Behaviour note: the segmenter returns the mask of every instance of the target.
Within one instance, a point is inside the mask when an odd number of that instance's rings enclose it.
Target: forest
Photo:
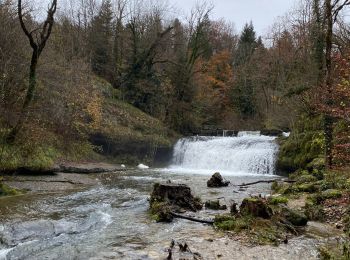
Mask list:
[[[248,20],[241,32],[236,30],[233,21],[214,19],[215,5],[208,1],[199,1],[187,14],[174,11],[177,7],[164,0],[51,0],[41,4],[31,1],[0,0],[0,195],[19,194],[3,183],[11,182],[10,176],[52,172],[61,165],[103,162],[125,167],[146,167],[155,165],[158,157],[168,162],[174,149],[184,149],[187,139],[200,135],[205,130],[242,132],[263,131],[269,135],[277,135],[278,153],[272,167],[277,175],[287,176],[289,180],[274,181],[272,189],[283,196],[282,201],[305,198],[305,214],[309,220],[321,220],[330,207],[330,199],[343,210],[350,201],[350,45],[349,0],[296,0],[293,8],[277,18],[264,35],[257,34],[253,21]],[[234,220],[247,221],[243,215],[234,219],[214,218],[218,229],[231,230]],[[326,250],[321,251],[322,259],[349,259],[350,245],[348,241],[344,246],[342,258],[335,257]],[[350,228],[349,208],[334,225],[344,222],[345,234]],[[243,150],[248,151],[256,143],[248,143]],[[212,153],[207,157],[217,158],[213,147],[209,147]],[[288,226],[286,230],[294,234],[295,228]],[[183,139],[181,148],[175,144]],[[282,202],[268,202],[275,205]],[[156,211],[164,212],[157,206]],[[263,158],[265,165],[269,159]]]
[[[100,148],[92,141],[94,135],[123,139],[134,139],[133,135],[146,135],[150,143],[166,143],[166,139],[177,134],[189,135],[208,125],[224,129],[247,130],[273,129],[292,130],[315,121],[310,130],[328,133],[308,136],[327,146],[335,164],[346,164],[349,150],[349,73],[349,26],[341,11],[347,4],[340,1],[331,2],[332,22],[328,23],[326,10],[322,1],[302,1],[286,15],[277,19],[267,35],[258,36],[249,20],[241,33],[235,32],[233,24],[223,20],[210,20],[213,6],[205,2],[197,4],[186,19],[171,16],[168,11],[171,7],[165,2],[115,0],[111,1],[71,1],[56,10],[57,2],[52,2],[52,18],[49,12],[45,23],[41,21],[44,16],[36,7],[25,2],[21,8],[21,20],[26,29],[26,34],[19,22],[17,1],[2,1],[0,6],[1,24],[1,132],[3,148],[0,157],[0,164],[3,169],[14,167],[38,159],[43,161],[39,166],[70,154],[71,158],[89,156]],[[109,104],[113,102],[129,104],[152,117],[143,119],[157,125],[152,131],[140,122],[135,126],[121,120],[112,113],[129,113]],[[30,73],[31,57],[36,56],[35,67],[35,83]],[[32,53],[31,42],[40,49],[37,54]],[[321,121],[329,121],[326,127]]]

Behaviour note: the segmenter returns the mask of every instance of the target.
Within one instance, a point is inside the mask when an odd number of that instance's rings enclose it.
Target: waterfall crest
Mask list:
[[[183,138],[178,141],[174,148],[172,164],[170,167],[171,170],[187,172],[196,172],[206,174],[218,171],[227,175],[246,175],[254,174],[273,175],[275,172],[275,162],[278,146],[274,137],[262,136],[255,132],[240,132],[237,137],[193,137]]]

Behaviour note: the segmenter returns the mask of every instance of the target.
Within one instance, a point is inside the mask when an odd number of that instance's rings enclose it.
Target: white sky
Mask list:
[[[268,31],[269,28],[279,16],[285,15],[290,9],[298,4],[301,0],[205,0],[205,1],[214,5],[214,8],[211,14],[211,19],[218,19],[223,18],[227,21],[234,24],[237,32],[239,33],[242,29],[245,23],[252,21],[256,30],[258,35],[264,36]],[[197,2],[203,2],[203,0],[149,0],[152,2],[168,2],[169,6],[173,6],[175,11],[172,15],[185,18],[186,14],[188,15]],[[28,2],[36,2],[38,6],[42,5],[46,6],[50,0],[24,0]],[[63,8],[67,8],[66,4],[68,0],[59,0],[59,5],[63,5]]]
[[[277,17],[282,16],[288,12],[293,7],[300,1],[298,0],[214,0],[210,1],[215,7],[211,14],[213,19],[224,18],[228,21],[234,23],[236,30],[240,32],[245,23],[252,21],[254,25],[258,35],[263,35],[267,33],[269,26],[271,26]],[[169,0],[170,3],[180,8],[183,12],[188,13],[191,9],[196,4],[197,0]]]

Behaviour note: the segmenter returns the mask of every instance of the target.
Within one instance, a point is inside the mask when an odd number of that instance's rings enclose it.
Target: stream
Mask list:
[[[248,247],[209,226],[180,219],[168,224],[156,223],[150,219],[148,212],[148,199],[154,183],[170,180],[174,183],[183,183],[190,186],[194,195],[202,197],[202,201],[220,199],[222,204],[229,206],[232,201],[240,203],[242,199],[251,195],[270,195],[270,184],[251,185],[245,190],[238,191],[237,187],[231,186],[219,189],[207,189],[206,183],[213,170],[220,170],[224,172],[224,177],[234,185],[265,179],[277,178],[271,174],[273,163],[270,156],[277,151],[272,137],[244,137],[224,141],[220,138],[180,140],[175,149],[175,155],[171,166],[166,169],[130,169],[124,172],[120,172],[90,175],[98,180],[99,184],[84,190],[41,194],[29,194],[21,196],[0,199],[0,259],[144,259],[165,259],[171,241],[186,241],[192,251],[200,253],[203,259],[317,259],[317,248],[318,240],[314,238],[301,237],[290,240],[288,244],[277,247],[268,246]],[[228,160],[221,161],[220,156],[213,160],[222,163],[215,169],[212,161],[205,166],[207,171],[201,172],[200,167],[196,162],[206,156],[211,161],[213,148],[206,150],[205,142],[210,147],[214,147]],[[255,163],[264,166],[256,173],[256,166],[247,167],[230,171],[230,166],[238,167],[235,162]],[[203,210],[191,215],[208,219],[214,217],[217,211]],[[189,159],[202,148],[202,156],[197,160]],[[239,155],[236,149],[242,149],[243,156]],[[245,148],[237,148],[240,144]],[[233,149],[232,154],[227,150]]]

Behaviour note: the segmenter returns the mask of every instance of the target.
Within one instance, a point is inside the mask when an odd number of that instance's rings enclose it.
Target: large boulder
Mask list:
[[[268,205],[266,201],[266,200],[259,198],[248,198],[244,199],[240,207],[240,213],[243,215],[249,215],[254,217],[258,217],[266,219],[270,219],[273,214],[272,210]]]
[[[213,188],[216,187],[227,187],[230,183],[229,181],[225,181],[221,175],[221,174],[217,172],[218,173],[214,173],[214,174],[207,182],[207,187]]]
[[[298,211],[290,209],[286,207],[284,207],[282,211],[282,216],[289,222],[293,225],[296,226],[306,226],[308,221],[308,218],[302,213]]]

